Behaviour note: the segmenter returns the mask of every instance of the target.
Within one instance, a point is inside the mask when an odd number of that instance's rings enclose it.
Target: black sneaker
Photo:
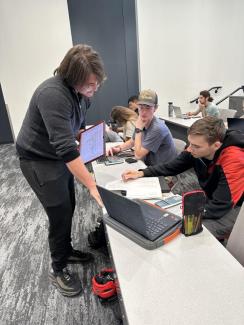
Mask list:
[[[75,277],[77,276],[72,275],[67,268],[65,268],[61,271],[56,273],[53,270],[49,272],[49,277],[52,283],[63,296],[67,296],[69,297],[78,295],[81,291],[82,289],[80,281]]]
[[[71,255],[69,256],[67,260],[67,264],[77,264],[87,262],[93,260],[93,255],[90,253],[80,252],[82,251],[72,249]]]

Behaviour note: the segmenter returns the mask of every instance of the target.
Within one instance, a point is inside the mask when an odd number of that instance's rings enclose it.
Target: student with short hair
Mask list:
[[[138,114],[138,96],[136,95],[132,95],[134,96],[130,96],[130,98],[128,100],[128,108],[132,110]]]
[[[134,152],[136,159],[142,159],[147,166],[161,162],[167,162],[177,156],[176,150],[172,136],[164,121],[157,118],[154,114],[158,106],[158,97],[154,90],[144,90],[140,92],[138,100],[139,116],[136,122],[135,133],[131,139],[120,145],[110,148],[107,152],[108,155],[112,155],[124,150],[134,147]]]
[[[215,237],[221,237],[230,233],[235,222],[241,206],[243,202],[244,192],[244,134],[238,131],[228,130],[227,131],[222,120],[211,116],[209,116],[195,122],[188,130],[188,137],[189,145],[187,149],[181,153],[178,157],[166,164],[162,163],[137,171],[133,170],[124,172],[122,176],[124,181],[141,177],[164,176],[173,176],[183,172],[193,167],[200,183],[200,185],[206,194],[207,198],[203,223]]]
[[[213,102],[213,98],[211,96],[209,91],[205,90],[204,90],[202,91],[201,91],[198,99],[199,103],[199,107],[196,111],[187,113],[188,116],[195,116],[199,114],[200,112],[202,115],[202,117],[211,116],[219,117],[219,111],[217,106],[212,103]]]

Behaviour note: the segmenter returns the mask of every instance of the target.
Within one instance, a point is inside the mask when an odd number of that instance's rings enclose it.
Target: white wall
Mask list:
[[[137,0],[138,38],[141,88],[152,88],[158,92],[160,105],[158,115],[167,114],[167,102],[171,101],[182,107],[184,111],[192,110],[197,106],[187,103],[200,93],[198,91],[215,86],[224,86],[218,96],[212,96],[218,100],[228,94],[233,90],[244,84],[244,44],[243,40],[244,22],[243,16],[244,10],[244,1],[240,0],[152,0]],[[228,100],[219,106],[225,108],[228,104]],[[239,91],[234,95],[243,95],[243,91]]]
[[[18,134],[23,119],[33,92],[38,85],[40,83],[52,75],[53,71],[60,62],[65,54],[72,45],[71,34],[66,0],[43,0],[39,1],[27,0],[18,1],[14,0],[1,0],[0,3],[0,51],[1,55],[0,66],[0,83],[1,81],[5,101],[8,105],[15,136]]]

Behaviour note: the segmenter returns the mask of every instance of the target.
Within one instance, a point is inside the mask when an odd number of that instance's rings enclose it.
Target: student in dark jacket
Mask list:
[[[205,209],[204,224],[214,236],[221,237],[230,232],[234,224],[243,201],[244,191],[244,134],[238,131],[230,130],[226,130],[222,120],[211,116],[209,116],[195,122],[188,130],[189,147],[169,163],[152,166],[142,170],[134,171],[133,170],[124,172],[122,176],[124,181],[141,177],[160,176],[172,176],[183,172],[194,167],[200,185],[205,192],[207,197],[207,201]]]
[[[33,95],[17,139],[16,147],[20,160],[20,167],[29,184],[42,204],[48,217],[49,223],[49,233],[48,237],[52,263],[52,269],[49,275],[51,281],[64,296],[73,296],[79,294],[82,289],[79,279],[66,268],[67,264],[84,262],[91,259],[91,254],[75,250],[71,244],[71,235],[72,219],[75,207],[74,176],[87,187],[92,197],[102,206],[102,202],[94,180],[84,164],[77,148],[76,139],[79,139],[80,133],[85,126],[85,119],[86,111],[89,106],[89,101],[105,78],[104,68],[100,56],[90,46],[79,44],[70,49],[59,66],[55,71],[55,75],[42,83],[36,90]]]

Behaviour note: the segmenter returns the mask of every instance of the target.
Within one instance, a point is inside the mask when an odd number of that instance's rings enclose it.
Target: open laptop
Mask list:
[[[227,118],[228,129],[238,130],[242,132],[243,134],[244,132],[244,119],[240,118]]]
[[[108,190],[102,187],[98,186],[97,187],[109,216],[125,226],[149,240],[154,241],[158,238],[167,233],[176,226],[181,224],[181,218],[178,216],[172,213],[153,206],[141,200],[131,200],[125,197]]]
[[[174,106],[173,107],[173,108],[175,115],[176,118],[190,119],[190,118],[187,114],[183,114],[180,107]]]

